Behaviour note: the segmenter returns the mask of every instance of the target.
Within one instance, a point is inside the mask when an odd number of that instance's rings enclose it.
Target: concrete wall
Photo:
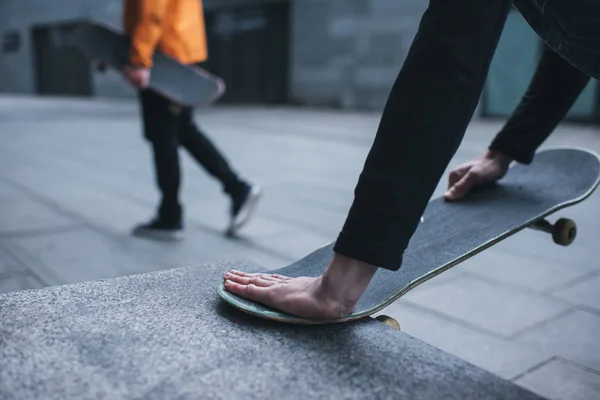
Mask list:
[[[299,103],[332,105],[344,108],[379,109],[383,107],[391,86],[405,58],[417,29],[421,17],[427,6],[427,0],[300,0],[293,3],[291,83],[290,89],[294,100]]]

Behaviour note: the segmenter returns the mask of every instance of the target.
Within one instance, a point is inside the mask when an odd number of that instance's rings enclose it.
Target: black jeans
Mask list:
[[[517,107],[489,147],[492,150],[496,150],[507,155],[518,162],[528,164],[532,161],[536,150],[548,137],[565,116],[585,88],[591,78],[576,68],[549,48],[545,46],[536,70],[527,90]]]
[[[355,197],[346,221],[334,247],[335,252],[387,269],[396,270],[401,266],[403,254],[441,177],[461,142],[476,107],[511,4],[510,0],[431,0],[422,20],[409,52],[388,97],[376,136],[355,189]]]
[[[174,103],[155,92],[150,90],[143,90],[138,93],[141,105],[144,133],[145,138],[151,143],[153,152],[156,178],[162,197],[158,213],[159,218],[168,222],[179,222],[182,217],[182,207],[179,201],[180,171],[178,148],[180,144],[204,167],[206,171],[221,182],[226,193],[233,195],[243,187],[243,183],[229,165],[226,159],[204,134],[198,129],[193,120],[193,109],[186,107],[182,107]]]

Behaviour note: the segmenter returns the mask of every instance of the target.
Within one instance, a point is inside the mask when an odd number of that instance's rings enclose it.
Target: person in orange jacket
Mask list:
[[[169,240],[182,238],[183,232],[183,209],[179,201],[180,171],[178,149],[179,143],[215,178],[222,183],[224,192],[231,198],[229,234],[233,234],[248,221],[261,192],[260,188],[241,179],[217,148],[194,123],[192,109],[174,103],[148,87],[152,66],[153,53],[158,50],[184,64],[195,64],[205,61],[208,56],[202,0],[124,0],[123,24],[125,32],[132,39],[129,55],[129,66],[123,70],[124,78],[138,90],[143,122],[144,136],[152,146],[157,183],[162,195],[157,216],[149,222],[138,226],[133,230],[133,235]]]

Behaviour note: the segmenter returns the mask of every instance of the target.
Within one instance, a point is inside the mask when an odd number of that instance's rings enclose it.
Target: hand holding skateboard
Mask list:
[[[466,163],[459,166],[450,172],[448,182],[448,188],[444,196],[445,200],[451,201],[460,199],[464,197],[476,186],[483,185],[497,181],[504,176],[507,172],[512,159],[505,155],[496,151],[486,151],[485,153]]]
[[[151,69],[146,67],[136,67],[126,66],[123,71],[123,75],[128,82],[134,87],[139,89],[143,89],[147,87],[149,83],[150,77]]]

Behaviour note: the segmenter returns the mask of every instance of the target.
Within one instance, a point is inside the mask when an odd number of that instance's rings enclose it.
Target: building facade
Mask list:
[[[228,89],[221,102],[277,104],[294,104],[328,106],[349,109],[381,109],[393,82],[406,56],[428,0],[204,0],[209,46],[209,58],[204,67],[225,79]],[[0,31],[2,35],[2,47],[0,55],[0,92],[113,97],[134,96],[133,92],[113,70],[103,74],[96,72],[80,54],[68,45],[69,34],[78,22],[93,20],[120,28],[122,0],[1,0],[0,5]],[[516,12],[511,14],[494,60],[478,112],[483,115],[504,117],[514,108],[530,79],[541,48],[539,41]],[[594,80],[569,115],[584,120],[596,115],[596,84]]]

